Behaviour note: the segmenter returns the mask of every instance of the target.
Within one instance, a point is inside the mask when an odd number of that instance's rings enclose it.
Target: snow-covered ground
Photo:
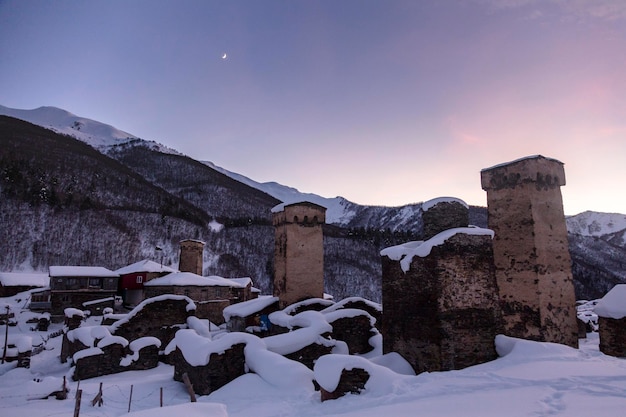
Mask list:
[[[285,368],[266,366],[264,372],[246,374],[207,396],[200,396],[197,403],[191,403],[184,385],[173,380],[173,366],[161,364],[149,371],[133,371],[81,381],[82,401],[80,416],[131,416],[170,417],[174,415],[197,416],[338,416],[353,417],[390,415],[395,416],[559,416],[578,417],[623,416],[626,409],[626,360],[607,356],[598,352],[598,333],[590,333],[587,339],[581,339],[579,349],[548,343],[539,343],[499,336],[495,341],[500,358],[492,362],[457,371],[426,373],[415,376],[400,375],[389,370],[393,365],[379,366],[386,361],[330,354],[317,364],[313,374],[324,385],[333,385],[342,367],[367,365],[371,377],[361,395],[351,395],[322,403],[318,392],[309,384],[280,384],[281,371],[286,375]],[[78,383],[70,380],[71,366],[59,362],[61,337],[49,339],[45,351],[32,357],[31,369],[17,369],[14,362],[0,365],[0,415],[9,417],[69,416],[73,414]],[[46,334],[59,329],[60,325],[52,325],[47,332],[30,331],[32,325],[24,322],[35,314],[23,309],[26,297],[21,294],[15,297],[0,299],[0,307],[9,304],[16,317],[17,325],[9,328],[9,339],[21,336],[31,337],[34,344],[38,344]],[[67,376],[70,392],[67,400],[39,399],[62,386],[63,376]],[[90,405],[97,393],[101,382],[103,386],[103,403],[101,407]],[[89,318],[87,324],[98,325],[100,318]],[[163,408],[159,408],[161,388],[163,392]]]

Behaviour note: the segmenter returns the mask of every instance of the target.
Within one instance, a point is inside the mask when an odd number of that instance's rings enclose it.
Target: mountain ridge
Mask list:
[[[273,255],[273,232],[270,210],[277,203],[308,200],[328,207],[324,238],[326,291],[337,296],[358,295],[378,301],[380,294],[380,249],[419,238],[422,230],[421,202],[398,207],[360,206],[341,197],[325,198],[274,182],[260,183],[207,162],[201,162],[156,143],[144,140],[95,121],[85,123],[77,130],[52,117],[58,115],[71,125],[84,119],[60,109],[45,107],[18,114],[45,113],[47,128],[54,127],[53,134],[70,133],[56,138],[50,152],[63,152],[62,145],[83,149],[64,165],[78,164],[92,152],[71,142],[78,139],[101,153],[104,166],[125,166],[103,176],[87,164],[83,173],[67,174],[66,170],[41,156],[35,142],[21,156],[17,150],[11,155],[4,153],[0,191],[4,195],[0,239],[5,242],[17,242],[0,261],[0,268],[7,270],[24,270],[44,267],[51,263],[96,263],[115,268],[146,258],[154,258],[154,246],[162,246],[166,264],[176,266],[178,242],[185,238],[198,238],[207,242],[204,273],[226,276],[253,276],[262,290],[270,292]],[[570,234],[570,246],[578,296],[585,298],[599,297],[617,282],[626,282],[622,260],[626,257],[624,215],[592,212],[586,212],[566,218]],[[49,199],[49,191],[54,189],[57,200],[73,182],[81,183],[73,197],[84,199],[87,191],[94,194],[86,204],[67,207]],[[470,224],[487,227],[487,208],[470,206]],[[126,197],[128,204],[115,206],[108,203],[122,197],[125,184],[145,184]],[[23,136],[47,136],[14,120],[9,122]],[[19,187],[6,178],[21,178]],[[87,236],[96,234],[101,240],[85,240]],[[104,132],[104,137],[97,137],[96,132]],[[148,189],[156,190],[140,197]],[[8,108],[0,106],[0,114]],[[79,240],[80,244],[63,240]],[[124,185],[111,188],[115,183]]]

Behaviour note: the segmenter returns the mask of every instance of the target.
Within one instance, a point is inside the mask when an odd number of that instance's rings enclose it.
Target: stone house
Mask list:
[[[600,351],[607,355],[618,357],[626,357],[626,284],[618,284],[611,289],[598,303],[593,310],[598,316],[599,334],[600,342],[599,347]]]
[[[151,280],[177,271],[172,268],[150,260],[145,259],[143,260],[121,268],[114,272],[120,275],[119,288],[119,292],[122,296],[124,305],[135,306],[142,302],[146,298],[144,295],[144,284]]]
[[[0,298],[13,296],[21,292],[37,289],[46,289],[49,285],[49,275],[45,273],[18,273],[0,272]]]
[[[109,327],[112,334],[126,338],[130,341],[140,337],[151,336],[160,340],[162,346],[166,346],[173,338],[176,332],[181,328],[185,328],[189,317],[195,316],[196,304],[189,298],[184,296],[167,294],[151,298],[145,300],[136,307],[124,318],[115,322]]]
[[[243,301],[241,297],[251,296],[252,292],[246,291],[246,287],[237,281],[216,276],[205,277],[189,272],[176,272],[154,279],[144,284],[144,291],[147,298],[168,294],[183,295],[193,300],[196,305],[196,316],[200,318],[206,318],[217,325],[223,323],[223,311],[226,306]]]
[[[100,307],[102,308],[114,306],[114,298],[117,292],[119,279],[120,275],[103,267],[83,266],[49,266],[51,314],[55,318],[63,317],[64,310],[69,307],[78,308],[83,308],[85,302],[108,299]]]
[[[457,199],[438,199],[436,204],[424,204],[429,212],[430,223],[426,228],[432,236],[423,241],[410,242],[381,251],[383,275],[383,299],[384,313],[382,317],[383,353],[398,352],[408,361],[417,373],[458,369],[492,360],[497,357],[494,344],[495,337],[502,329],[500,308],[493,259],[492,241],[493,231],[471,227],[466,224],[450,224],[450,217],[466,222],[466,215],[451,216],[450,213],[468,211],[467,204]]]

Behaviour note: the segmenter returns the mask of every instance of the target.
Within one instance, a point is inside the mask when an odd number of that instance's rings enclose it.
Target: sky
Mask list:
[[[576,214],[586,210],[626,213],[626,197],[623,184],[626,172],[626,4],[623,0],[455,0],[184,1],[138,0],[85,1],[0,0],[0,105],[21,109],[54,106],[113,126],[147,140],[155,140],[199,160],[206,160],[259,182],[273,181],[327,197],[341,196],[359,204],[397,206],[444,196],[458,197],[470,204],[486,206],[486,193],[480,187],[480,169],[538,153],[564,162],[567,185],[562,188],[565,214]]]

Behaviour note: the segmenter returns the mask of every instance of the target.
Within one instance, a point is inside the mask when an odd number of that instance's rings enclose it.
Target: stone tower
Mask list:
[[[425,230],[440,230],[434,237],[427,233],[425,241],[410,242],[381,250],[383,312],[382,319],[383,353],[397,352],[410,363],[416,373],[460,369],[495,359],[497,355],[494,344],[495,336],[502,331],[501,314],[493,261],[492,241],[493,231],[467,226],[468,206],[460,200],[442,200],[424,203],[423,210],[428,214],[424,219]]]
[[[202,276],[203,274],[203,251],[205,244],[203,241],[187,239],[180,242],[179,272],[190,272]]]
[[[487,191],[489,228],[495,232],[494,245],[494,260],[506,334],[520,338],[559,343],[577,347],[578,343],[574,289],[566,226],[560,189],[565,183],[564,164],[556,160],[537,155],[481,170],[481,187]]]
[[[324,291],[324,265],[323,234],[322,225],[325,221],[326,208],[310,202],[300,202],[286,205],[280,205],[272,209],[275,229],[274,292],[274,296],[279,296],[279,305],[281,309],[293,303],[310,298],[322,298]]]

